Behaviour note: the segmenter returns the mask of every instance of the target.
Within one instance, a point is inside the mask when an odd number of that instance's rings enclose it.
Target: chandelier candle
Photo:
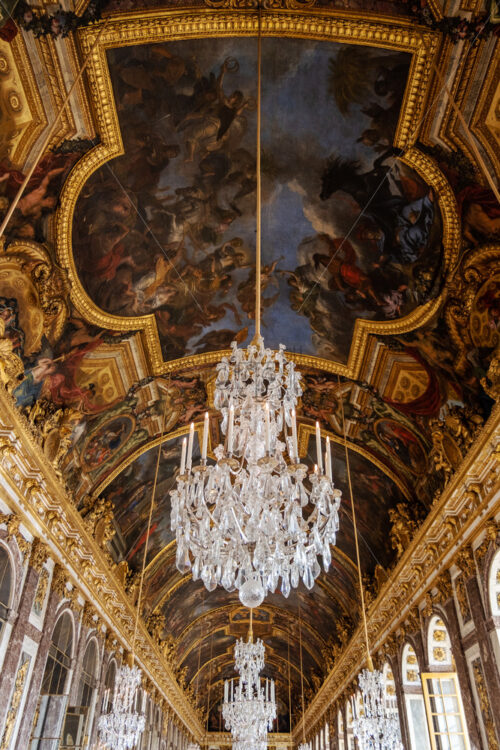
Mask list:
[[[207,456],[208,438],[209,420],[209,416],[207,411],[204,418],[204,429],[203,434],[202,451],[201,455],[202,461],[206,462]]]
[[[326,474],[323,467],[320,426],[316,425],[317,468],[311,472],[297,457],[295,404],[302,393],[300,374],[295,372],[295,365],[285,357],[283,344],[277,352],[264,348],[263,339],[241,351],[233,341],[231,355],[222,359],[218,365],[213,405],[222,413],[221,431],[228,439],[214,450],[216,463],[209,466],[203,458],[200,466],[192,466],[193,423],[190,428],[185,472],[178,475],[176,488],[171,491],[172,510],[170,527],[176,532],[178,569],[185,574],[191,569],[193,580],[201,579],[210,592],[220,585],[230,591],[237,589],[243,604],[249,608],[259,606],[267,591],[274,592],[279,584],[284,597],[302,580],[310,590],[322,567],[327,571],[331,562],[330,544],[335,544],[339,523],[340,490],[335,488],[331,475],[330,447],[327,442]],[[287,427],[292,430],[292,441],[287,438]],[[205,435],[209,429],[205,418]]]

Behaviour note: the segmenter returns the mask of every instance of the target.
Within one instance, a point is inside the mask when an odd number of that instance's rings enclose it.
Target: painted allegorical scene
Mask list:
[[[256,110],[256,43],[253,39],[219,40],[181,41],[107,51],[125,156],[111,160],[90,177],[79,196],[74,216],[73,243],[76,268],[87,293],[99,309],[121,316],[155,315],[165,360],[227,347],[234,338],[244,344],[253,331],[255,272]],[[399,158],[393,145],[412,56],[390,50],[290,39],[263,39],[262,146],[263,192],[263,334],[270,347],[285,341],[289,350],[346,361],[356,319],[390,321],[403,317],[440,292],[442,277],[440,215],[433,190]]]
[[[117,531],[115,542],[120,549],[123,557],[131,566],[140,568],[147,538],[145,530],[151,505],[154,486],[154,479],[159,447],[155,446],[144,452],[119,474],[104,491],[107,499],[113,503],[115,524]],[[175,478],[180,460],[182,438],[175,438],[162,443],[155,497],[149,537],[147,562],[149,563],[175,536],[170,527],[170,508],[169,493],[175,486]],[[199,459],[198,437],[195,432],[193,455],[195,461]]]

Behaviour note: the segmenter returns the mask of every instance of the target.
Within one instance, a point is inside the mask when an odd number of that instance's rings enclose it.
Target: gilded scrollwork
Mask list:
[[[444,474],[445,483],[447,483],[456,469],[461,465],[463,459],[483,425],[484,421],[481,415],[474,412],[468,407],[452,406],[442,418],[434,419],[430,421],[431,436],[433,445],[430,456],[436,471],[440,471]]]
[[[40,615],[42,612],[48,590],[50,579],[50,574],[47,568],[43,567],[40,572],[34,599],[33,604],[33,610],[36,615]]]
[[[30,424],[35,431],[39,439],[46,457],[51,463],[60,479],[63,477],[61,463],[71,445],[71,437],[74,426],[81,420],[82,414],[79,410],[71,407],[59,407],[48,399],[43,398],[37,400],[31,407],[26,410],[26,415]]]
[[[499,745],[497,739],[491,706],[486,686],[481,659],[477,658],[472,663],[475,683],[480,705],[481,712],[487,737],[489,750],[499,750]]]
[[[15,539],[19,549],[23,557],[31,550],[31,543],[27,541],[20,531],[21,520],[15,513],[9,514],[0,513],[0,523],[5,523],[7,528],[7,538],[10,540]]]
[[[454,364],[456,370],[460,375],[465,373],[478,346],[491,348],[494,352],[491,362],[492,371],[483,377],[484,384],[496,394],[493,398],[498,398],[498,356],[499,336],[490,318],[490,311],[488,294],[497,280],[500,257],[500,247],[491,245],[472,252],[449,279],[446,285],[446,301],[444,311],[445,320],[457,353]]]
[[[114,520],[114,507],[112,502],[102,497],[98,497],[88,496],[84,501],[83,506],[81,511],[84,521],[90,532],[94,537],[103,551],[107,551],[107,544],[113,537],[115,533]]]
[[[409,503],[398,503],[396,508],[389,509],[389,518],[392,525],[390,533],[391,544],[392,548],[396,550],[397,559],[400,558],[408,547],[413,537],[417,530],[422,519],[416,517],[415,512]]]
[[[24,689],[31,660],[31,656],[27,653],[23,653],[21,659],[16,676],[13,694],[3,733],[1,747],[8,748],[10,743],[15,726],[18,712]]]
[[[40,539],[37,536],[33,541],[30,557],[30,565],[39,573],[41,572],[44,565],[49,556],[50,551],[47,545]]]

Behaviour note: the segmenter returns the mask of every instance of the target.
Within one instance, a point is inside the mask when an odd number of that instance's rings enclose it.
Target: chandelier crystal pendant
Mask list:
[[[301,392],[300,377],[292,363],[286,360],[283,346],[276,352],[265,348],[262,339],[245,351],[239,350],[234,342],[231,357],[224,357],[218,366],[214,403],[222,414],[222,431],[226,436],[225,444],[215,448],[216,464],[206,465],[208,419],[206,415],[201,464],[192,467],[193,425],[190,432],[188,445],[184,441],[177,487],[171,493],[172,506],[171,523],[177,539],[177,567],[183,574],[191,570],[194,580],[201,579],[210,592],[219,584],[229,591],[238,589],[242,603],[249,607],[259,606],[267,592],[274,592],[281,578],[281,591],[286,598],[301,580],[310,590],[321,570],[318,557],[322,558],[323,568],[327,571],[331,561],[330,545],[335,544],[339,523],[340,490],[334,488],[329,438],[323,455],[319,423],[316,427],[317,463],[312,471],[299,460],[295,408]]]
[[[261,640],[253,642],[251,627],[248,641],[238,640],[235,647],[235,667],[239,674],[239,680],[225,680],[222,713],[226,727],[233,736],[233,750],[265,750],[267,743],[267,735],[276,716],[275,688],[274,681],[259,677],[264,665],[265,648]]]
[[[353,732],[359,743],[361,750],[403,750],[400,733],[399,721],[396,715],[392,714],[388,707],[383,673],[378,670],[363,669],[358,678],[363,701],[363,714],[353,720]]]
[[[221,429],[226,441],[215,449],[216,464],[207,464],[209,414],[205,416],[200,465],[193,466],[194,423],[190,428],[188,440],[184,439],[176,488],[171,493],[171,529],[176,532],[178,570],[184,574],[191,570],[194,580],[201,579],[210,592],[219,584],[229,591],[238,590],[241,602],[249,608],[259,606],[267,592],[274,592],[281,580],[281,590],[285,598],[301,579],[310,590],[320,572],[319,556],[326,572],[331,562],[330,544],[335,544],[339,521],[338,514],[341,492],[334,488],[329,438],[324,454],[319,427],[316,423],[316,466],[312,469],[300,462],[297,441],[296,407],[302,392],[301,379],[293,363],[286,358],[284,344],[276,352],[265,347],[260,332],[261,306],[261,23],[259,3],[258,52],[256,191],[257,196],[255,337],[246,350],[240,350],[233,341],[231,356],[222,358],[217,368],[214,404],[222,413]]]
[[[98,727],[100,740],[103,745],[111,750],[132,750],[137,744],[145,727],[145,715],[137,709],[137,700],[141,679],[141,670],[136,666],[130,667],[123,664],[117,672],[111,710],[99,716]],[[105,705],[109,705],[109,691],[106,691],[104,701]]]

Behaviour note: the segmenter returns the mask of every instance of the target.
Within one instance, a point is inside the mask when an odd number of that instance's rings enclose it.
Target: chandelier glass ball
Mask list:
[[[389,710],[387,703],[384,675],[378,670],[371,670],[365,669],[360,674],[358,679],[363,701],[363,715],[355,718],[353,722],[353,732],[358,741],[361,750],[404,750],[401,740],[399,721],[397,715]]]
[[[253,642],[251,634],[246,642],[241,639],[237,641],[234,652],[236,669],[239,673],[239,680],[225,680],[222,713],[226,727],[232,733],[234,750],[265,750],[267,743],[267,733],[276,717],[275,687],[274,681],[260,678],[260,673],[264,666],[265,649],[261,639]]]
[[[207,465],[208,413],[205,418],[200,465],[192,466],[194,427],[192,423],[188,439],[183,441],[180,470],[176,487],[171,493],[171,527],[176,533],[177,549],[176,564],[181,573],[191,572],[194,580],[201,579],[210,592],[220,585],[229,591],[238,590],[242,603],[251,608],[260,605],[267,592],[274,592],[279,584],[284,597],[302,580],[308,589],[312,588],[322,566],[326,572],[331,564],[330,544],[335,544],[339,523],[340,490],[334,488],[329,438],[323,453],[319,423],[316,424],[316,464],[312,470],[299,461],[295,410],[302,391],[300,374],[295,371],[295,365],[286,358],[283,344],[275,351],[265,348],[262,338],[258,338],[244,351],[233,342],[231,356],[222,358],[217,367],[214,404],[222,415],[221,429],[226,441],[215,449],[216,464]]]
[[[102,745],[110,750],[132,750],[137,744],[145,727],[145,715],[136,710],[137,695],[141,681],[141,670],[136,666],[130,667],[123,664],[117,672],[112,706],[109,712],[101,715],[98,722],[99,737]],[[107,704],[109,695],[105,695],[105,703]]]

